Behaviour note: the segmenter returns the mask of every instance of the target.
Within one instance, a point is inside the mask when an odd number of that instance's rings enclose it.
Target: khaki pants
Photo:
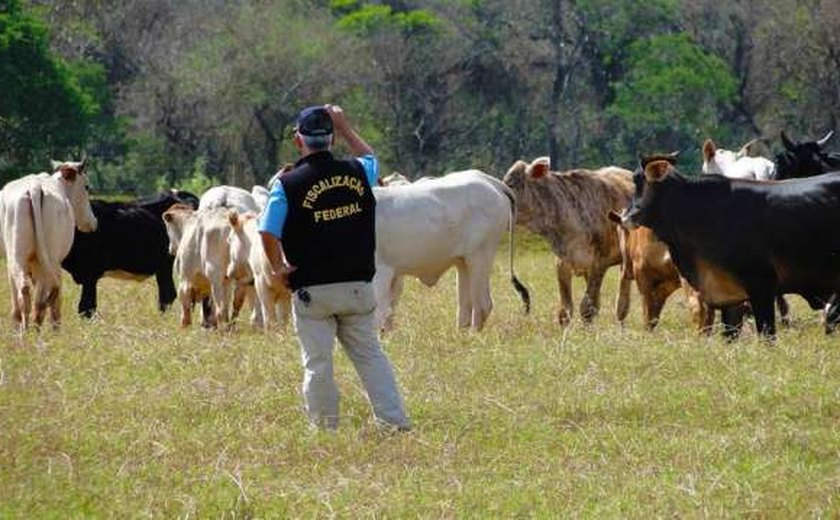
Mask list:
[[[312,424],[321,428],[333,429],[337,427],[339,414],[339,396],[333,374],[333,349],[336,336],[354,366],[361,380],[377,421],[392,426],[407,428],[409,424],[390,362],[381,348],[374,322],[375,300],[370,282],[346,282],[305,287],[295,292],[293,300],[294,325],[301,347],[304,371],[303,390],[307,413]]]

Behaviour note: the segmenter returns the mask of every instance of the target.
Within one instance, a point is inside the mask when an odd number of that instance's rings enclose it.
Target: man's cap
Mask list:
[[[296,121],[296,131],[302,135],[311,136],[321,136],[333,134],[333,125],[331,117],[325,107],[320,105],[305,108],[299,114]]]

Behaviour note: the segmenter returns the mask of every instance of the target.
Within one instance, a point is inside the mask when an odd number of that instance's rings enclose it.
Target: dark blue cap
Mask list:
[[[333,124],[330,115],[324,106],[319,106],[306,107],[299,114],[296,121],[296,131],[302,135],[311,136],[321,136],[333,134]]]

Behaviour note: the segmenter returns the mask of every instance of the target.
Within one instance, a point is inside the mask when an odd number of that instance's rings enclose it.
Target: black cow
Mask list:
[[[824,173],[840,170],[840,154],[824,152],[823,148],[833,134],[831,130],[826,136],[817,141],[798,142],[791,139],[782,130],[781,137],[785,150],[774,157],[775,167],[774,180],[780,180],[807,177]]]
[[[97,308],[96,285],[100,277],[107,276],[140,280],[155,274],[158,290],[159,309],[163,311],[175,300],[176,294],[172,274],[173,258],[168,251],[169,240],[162,219],[163,212],[175,203],[187,203],[197,208],[199,198],[188,192],[178,192],[172,191],[130,202],[108,202],[92,199],[91,205],[98,222],[97,231],[90,233],[76,232],[70,253],[62,262],[62,267],[71,274],[75,282],[83,286],[78,308],[79,315],[90,318]]]
[[[701,294],[702,299],[714,307],[733,309],[735,305],[747,300],[751,305],[759,334],[775,337],[774,300],[777,294],[794,293],[802,295],[814,309],[822,308],[840,288],[840,189],[840,172],[782,182],[761,182],[729,179],[722,176],[685,177],[665,160],[643,161],[634,174],[635,192],[631,207],[621,216],[625,225],[651,227],[659,239],[667,244],[677,268]],[[730,327],[738,324],[725,314],[724,323]]]

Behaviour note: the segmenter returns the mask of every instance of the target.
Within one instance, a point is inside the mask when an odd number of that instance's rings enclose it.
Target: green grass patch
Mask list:
[[[658,517],[832,517],[840,514],[840,354],[836,339],[822,336],[818,316],[793,297],[793,327],[781,330],[777,345],[764,344],[750,331],[735,345],[694,334],[681,294],[672,295],[656,332],[643,332],[636,291],[629,321],[622,330],[615,322],[613,307],[618,271],[612,270],[605,285],[601,315],[589,328],[578,321],[564,331],[555,322],[557,290],[552,258],[538,239],[523,235],[517,255],[517,272],[533,293],[533,313],[526,317],[506,275],[506,244],[502,248],[492,283],[495,307],[484,332],[477,334],[455,330],[455,276],[451,272],[433,289],[408,280],[393,333],[384,339],[416,428],[411,434],[391,435],[377,430],[351,364],[338,352],[336,372],[342,394],[340,430],[334,434],[310,432],[301,409],[299,353],[294,335],[262,335],[242,323],[231,333],[178,329],[177,313],[157,314],[154,282],[100,281],[100,318],[86,323],[73,315],[79,292],[68,276],[64,276],[64,322],[61,331],[12,335],[6,297],[0,309],[4,337],[0,352],[0,517],[511,517],[515,516]],[[583,282],[575,281],[576,302],[580,300]],[[0,293],[9,294],[4,277]]]

